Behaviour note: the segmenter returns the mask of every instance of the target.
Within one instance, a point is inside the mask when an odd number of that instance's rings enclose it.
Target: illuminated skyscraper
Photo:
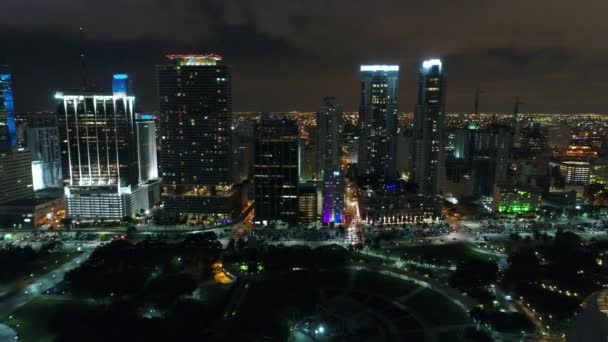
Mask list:
[[[293,224],[297,223],[299,206],[298,197],[298,185],[299,181],[298,164],[299,131],[296,123],[285,118],[277,120],[262,118],[261,122],[255,127],[254,187],[255,207],[255,224],[267,224],[274,221],[281,221]]]
[[[414,129],[415,147],[413,155],[413,179],[418,185],[418,192],[425,194],[436,194],[442,192],[442,184],[445,171],[444,131],[446,84],[445,74],[441,60],[437,59],[424,60],[420,70],[418,86],[418,97],[415,109]]]
[[[208,222],[220,220],[228,220],[239,214],[238,201],[238,194],[234,186],[232,134],[233,125],[232,106],[231,67],[218,64],[222,57],[211,54],[200,55],[168,55],[167,58],[173,63],[157,66],[157,72],[160,100],[160,146],[159,164],[163,183],[163,191],[162,198],[165,210],[198,222]]]
[[[13,148],[17,147],[17,131],[15,119],[15,112],[12,85],[12,75],[9,71],[7,66],[0,65],[0,152],[4,152],[9,151]]]
[[[323,208],[322,217],[323,223],[339,223],[343,221],[344,199],[344,173],[341,167],[342,145],[342,105],[337,101],[335,97],[325,97],[320,109],[317,114],[317,135],[318,133],[317,145],[318,169],[320,173],[320,177],[323,181],[322,198],[322,204]]]
[[[114,74],[112,82],[112,90],[114,95],[119,96],[133,95],[132,82],[128,74]]]
[[[398,105],[397,98],[399,69],[399,65],[362,65],[360,69],[361,77],[361,99],[359,115],[360,135],[359,144],[358,167],[360,174],[371,176],[380,184],[386,184],[396,179],[396,144]]]
[[[156,126],[153,115],[147,114],[141,114],[137,116],[136,124],[137,146],[139,178],[139,183],[144,183],[149,181],[158,179],[157,147],[156,140]]]
[[[138,176],[137,146],[134,109],[136,99],[132,96],[125,96],[83,93],[70,95],[59,93],[55,96],[58,102],[57,116],[60,135],[66,202],[69,216],[75,219],[87,220],[104,219],[118,220],[126,216],[130,216],[141,209],[150,209],[140,207],[137,200]]]

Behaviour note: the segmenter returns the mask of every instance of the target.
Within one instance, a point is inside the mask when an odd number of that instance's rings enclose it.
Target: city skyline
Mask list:
[[[418,61],[430,57],[441,57],[450,71],[450,92],[447,99],[448,107],[455,112],[472,111],[476,87],[483,89],[480,111],[509,112],[515,97],[519,96],[526,101],[525,112],[604,112],[603,84],[607,71],[603,65],[604,48],[597,47],[592,38],[605,32],[605,25],[593,25],[607,5],[597,2],[587,6],[576,6],[576,10],[584,11],[588,18],[585,24],[566,20],[572,8],[568,4],[545,6],[541,3],[529,4],[519,1],[498,5],[480,5],[473,10],[442,1],[426,4],[404,4],[394,1],[382,1],[377,8],[391,8],[390,13],[382,16],[369,16],[363,3],[347,4],[341,0],[328,4],[312,1],[300,6],[278,3],[262,3],[278,10],[276,16],[264,15],[262,9],[248,1],[198,4],[187,2],[136,7],[134,3],[112,1],[84,6],[71,6],[71,0],[54,6],[41,6],[34,1],[7,1],[0,5],[0,13],[16,14],[0,21],[4,51],[0,59],[12,65],[19,111],[52,109],[52,94],[58,89],[74,89],[79,85],[81,40],[78,31],[80,25],[86,28],[87,65],[90,78],[99,84],[116,72],[132,73],[144,110],[156,110],[158,105],[154,83],[154,65],[163,61],[163,53],[169,51],[214,52],[221,54],[240,76],[234,90],[234,110],[262,111],[314,110],[319,98],[328,94],[342,98],[347,111],[356,109],[358,102],[356,82],[358,65],[368,63],[400,64],[402,73],[399,97],[404,108],[410,108],[415,102],[416,73]],[[445,29],[419,30],[424,20],[413,15],[423,10],[431,18],[445,23]],[[90,13],[130,18],[110,28]],[[280,96],[270,96],[258,89],[281,83]],[[469,16],[467,21],[454,23],[460,14]],[[354,25],[364,18],[369,18],[369,25]],[[576,86],[582,82],[589,85],[583,90]],[[24,12],[28,19],[15,21]],[[39,20],[47,15],[54,20]],[[330,17],[325,13],[341,13]],[[320,25],[310,25],[316,20]]]

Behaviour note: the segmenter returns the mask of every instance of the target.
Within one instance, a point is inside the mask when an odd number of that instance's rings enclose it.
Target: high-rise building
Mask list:
[[[298,185],[299,181],[298,166],[299,131],[296,123],[285,118],[276,120],[268,118],[263,118],[255,129],[254,186],[255,210],[254,223],[265,225],[272,222],[281,221],[293,224],[297,223],[299,206],[298,197]]]
[[[134,109],[136,97],[121,95],[111,95],[84,93],[70,95],[59,93],[55,96],[58,102],[57,116],[60,135],[65,193],[68,215],[74,219],[85,220],[107,219],[118,220],[126,216],[131,216],[141,210],[150,209],[141,207],[137,200],[139,179],[136,130]]]
[[[33,186],[35,191],[50,188],[57,188],[62,186],[63,182],[59,131],[57,127],[57,118],[55,113],[35,113],[27,116],[27,121],[22,125],[25,126],[24,144],[30,151],[32,155],[32,166]]]
[[[17,129],[16,125],[14,101],[12,86],[12,75],[9,71],[8,67],[4,65],[0,65],[0,152],[7,152],[17,147]]]
[[[318,203],[319,199],[317,182],[310,181],[312,182],[299,182],[299,193],[298,198],[299,208],[298,221],[301,223],[314,223],[318,222]]]
[[[318,138],[316,139],[317,145],[317,168],[320,173],[320,177],[323,181],[322,198],[323,204],[322,219],[324,223],[340,223],[343,221],[344,201],[344,172],[341,167],[342,147],[342,106],[335,97],[325,97],[317,114],[317,130]]]
[[[507,182],[508,171],[512,152],[514,132],[511,127],[497,124],[493,124],[484,129],[472,130],[472,142],[473,140],[472,154],[477,157],[482,156],[491,159],[494,165],[493,172],[494,183],[502,183]],[[483,194],[489,196],[491,192]]]
[[[156,125],[153,116],[148,114],[139,114],[136,123],[137,147],[138,160],[139,183],[144,183],[149,181],[158,179],[157,145],[156,142]]]
[[[233,154],[233,125],[232,106],[231,67],[219,64],[221,57],[213,54],[202,54],[198,55],[166,55],[172,63],[157,66],[157,72],[160,100],[160,146],[159,163],[163,184],[162,199],[165,210],[197,222],[210,222],[230,219],[240,214],[237,190],[234,185]]]
[[[361,175],[371,176],[374,182],[380,185],[388,183],[396,179],[396,147],[395,138],[397,131],[398,101],[397,103],[399,65],[362,65],[360,69],[361,81],[361,100],[359,114],[360,137],[359,141],[358,170]]]
[[[415,109],[414,128],[415,146],[413,158],[413,180],[417,183],[419,192],[425,194],[436,194],[442,192],[442,183],[445,171],[444,131],[445,111],[446,83],[445,72],[441,60],[437,59],[423,60],[419,75],[417,104]]]
[[[112,91],[115,96],[122,96],[133,95],[132,81],[129,76],[130,75],[124,74],[114,74],[112,82]]]
[[[24,149],[16,149],[9,152],[0,154],[0,204],[2,204],[17,200],[32,198],[34,194],[33,190],[31,160],[31,153]]]

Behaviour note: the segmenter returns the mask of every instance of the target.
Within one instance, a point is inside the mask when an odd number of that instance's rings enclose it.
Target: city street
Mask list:
[[[60,267],[50,272],[39,275],[34,275],[30,284],[23,290],[19,292],[6,295],[0,302],[0,317],[7,317],[15,310],[25,304],[29,301],[43,294],[63,280],[65,273],[72,269],[76,268],[79,264],[87,259],[92,252],[92,250],[88,250],[78,255]]]

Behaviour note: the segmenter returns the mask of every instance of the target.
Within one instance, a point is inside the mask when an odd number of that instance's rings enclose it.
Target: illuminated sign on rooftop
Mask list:
[[[397,65],[361,65],[360,70],[361,71],[399,71],[399,66]]]
[[[113,78],[117,80],[121,80],[128,79],[128,75],[126,74],[117,74],[113,75]]]
[[[177,61],[180,65],[193,66],[191,65],[203,66],[212,65],[216,65],[219,60],[220,62],[223,58],[222,56],[215,54],[167,54],[166,58]]]
[[[423,61],[422,66],[423,69],[429,69],[435,66],[438,66],[439,72],[441,72],[442,66],[442,61],[439,59],[430,59]]]

